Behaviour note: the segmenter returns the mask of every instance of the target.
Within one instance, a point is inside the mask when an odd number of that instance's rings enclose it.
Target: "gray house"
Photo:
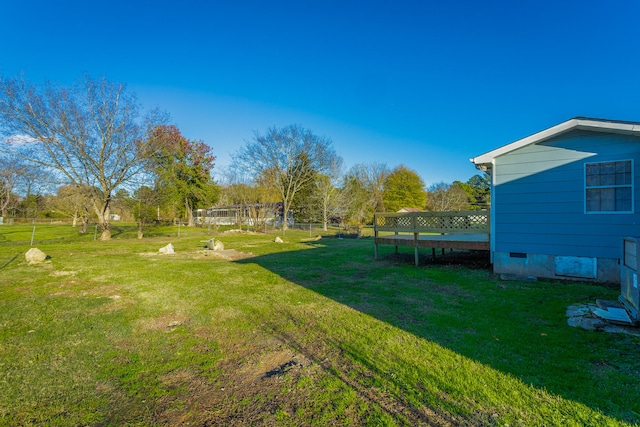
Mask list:
[[[584,279],[602,282],[619,282],[623,237],[640,236],[640,213],[636,209],[636,201],[640,199],[640,189],[636,184],[640,175],[640,123],[577,117],[471,159],[477,168],[490,173],[492,182],[491,205],[491,254],[495,272],[528,275],[540,277]]]

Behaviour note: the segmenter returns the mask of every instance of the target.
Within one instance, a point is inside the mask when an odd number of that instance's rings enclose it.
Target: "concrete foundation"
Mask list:
[[[494,272],[500,274],[510,274],[524,276],[534,276],[540,278],[570,280],[591,281],[601,283],[620,283],[620,268],[619,259],[557,256],[553,255],[495,252],[493,258]]]

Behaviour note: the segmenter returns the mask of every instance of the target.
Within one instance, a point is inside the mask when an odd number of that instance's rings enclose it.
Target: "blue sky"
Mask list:
[[[333,140],[333,146],[347,164],[378,162],[394,167],[403,164],[419,173],[426,184],[467,180],[477,172],[468,159],[576,116],[640,121],[640,2],[634,1],[434,1],[190,1],[28,1],[0,0],[0,76],[22,73],[33,82],[51,80],[70,85],[84,73],[128,84],[144,106],[164,108],[186,137],[208,143],[217,156],[217,171],[228,165],[232,154],[255,132],[296,123]]]

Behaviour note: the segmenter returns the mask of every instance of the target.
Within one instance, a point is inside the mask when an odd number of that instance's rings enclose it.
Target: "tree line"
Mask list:
[[[177,127],[169,122],[169,115],[157,109],[144,109],[125,85],[85,76],[68,88],[48,81],[40,86],[20,77],[0,78],[0,130],[5,138],[0,144],[0,217],[68,217],[85,229],[90,221],[97,221],[103,241],[111,237],[111,220],[117,214],[124,220],[137,220],[140,238],[146,225],[159,220],[185,221],[190,225],[194,224],[193,209],[207,208],[215,204],[253,206],[255,210],[277,203],[281,204],[286,229],[289,215],[298,221],[323,223],[326,228],[332,221],[361,226],[372,221],[375,212],[415,208],[423,210],[441,210],[483,209],[489,204],[489,183],[486,176],[476,175],[467,182],[439,183],[427,188],[417,173],[401,165],[392,169],[381,163],[358,164],[344,171],[344,162],[335,152],[330,138],[319,136],[297,124],[256,133],[232,157],[231,164],[216,183],[211,174],[216,162],[211,147],[203,142],[186,139]]]

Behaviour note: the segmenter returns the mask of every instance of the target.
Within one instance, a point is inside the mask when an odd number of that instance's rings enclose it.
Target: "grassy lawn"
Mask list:
[[[381,248],[382,260],[373,260],[373,240],[327,238],[311,242],[306,232],[286,232],[283,245],[272,242],[274,237],[255,234],[216,234],[228,250],[220,256],[203,249],[208,230],[184,230],[177,237],[177,226],[148,231],[145,240],[134,240],[135,228],[120,227],[110,242],[94,242],[91,228],[84,236],[67,226],[38,226],[38,247],[51,257],[42,265],[27,265],[24,261],[33,226],[0,226],[0,426],[48,425],[212,425],[380,425],[384,426],[447,425],[571,426],[636,425],[640,422],[640,338],[567,327],[565,309],[570,304],[617,298],[620,289],[578,283],[501,281],[487,270],[450,265],[412,264],[413,254],[393,255],[393,248]],[[175,255],[158,255],[158,249],[170,242],[176,247]]]

